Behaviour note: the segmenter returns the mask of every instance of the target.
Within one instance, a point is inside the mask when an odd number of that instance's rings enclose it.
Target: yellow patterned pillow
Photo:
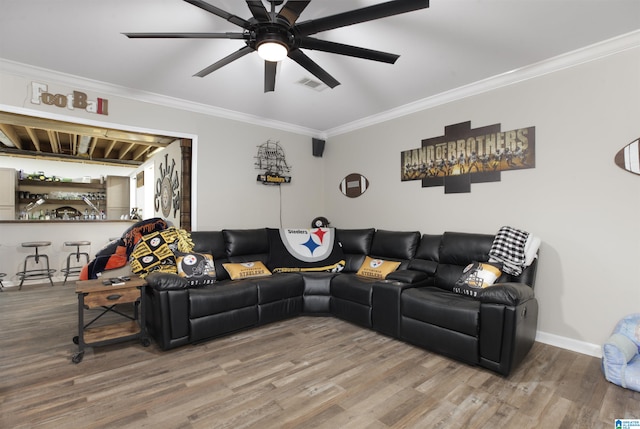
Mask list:
[[[256,262],[234,263],[226,263],[222,264],[232,280],[235,280],[248,278],[269,276],[272,274],[261,261],[254,261]]]
[[[390,261],[374,258],[367,256],[362,264],[356,274],[360,276],[371,278],[384,279],[390,273],[396,270],[400,266],[400,262],[394,261]]]

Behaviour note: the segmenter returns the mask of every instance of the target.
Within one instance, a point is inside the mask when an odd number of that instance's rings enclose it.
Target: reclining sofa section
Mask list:
[[[217,282],[208,286],[191,287],[185,279],[174,274],[152,273],[147,277],[147,323],[150,334],[162,349],[169,349],[222,336],[241,330],[301,315],[330,315],[472,365],[478,365],[506,376],[524,359],[536,337],[538,304],[533,291],[537,264],[537,259],[518,276],[502,274],[495,285],[485,289],[475,298],[453,292],[454,285],[467,265],[476,261],[488,261],[494,235],[449,232],[439,235],[422,235],[418,232],[392,231],[369,229],[335,229],[336,237],[342,248],[346,264],[340,272],[296,272],[276,273],[267,277],[231,280],[222,263],[262,261],[269,269],[269,235],[266,229],[253,229],[191,232],[195,251],[213,254]],[[355,274],[367,256],[400,262],[400,266],[383,280],[367,278]]]

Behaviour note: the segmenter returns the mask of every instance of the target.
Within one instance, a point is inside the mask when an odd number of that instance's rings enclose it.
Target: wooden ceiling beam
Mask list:
[[[118,159],[123,160],[130,151],[135,147],[135,143],[129,143],[122,149],[120,151],[118,155]]]
[[[20,138],[17,133],[11,125],[1,124],[0,125],[0,131],[1,131],[7,136],[9,140],[9,141],[14,144],[12,145],[19,149],[22,149],[22,144]]]
[[[69,134],[70,140],[70,154],[75,156],[76,154],[77,156],[77,141],[78,137],[77,134]]]
[[[134,151],[132,156],[132,160],[136,161],[140,160],[143,156],[144,155],[149,152],[149,150],[153,148],[150,146],[140,146]]]
[[[52,130],[47,130],[48,135],[52,153],[56,154],[60,153],[59,146],[59,138],[57,132],[56,132]]]
[[[40,141],[36,133],[36,130],[31,127],[26,127],[27,134],[28,134],[37,152],[41,152],[41,148]]]
[[[111,140],[105,149],[104,154],[105,155],[103,155],[105,159],[109,157],[117,142],[117,140]]]
[[[89,148],[88,153],[90,158],[93,158],[93,154],[95,150],[97,145],[98,139],[97,137],[93,137],[90,142],[89,144]]]

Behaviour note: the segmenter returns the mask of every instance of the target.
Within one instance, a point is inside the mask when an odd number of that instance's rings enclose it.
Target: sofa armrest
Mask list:
[[[166,290],[174,290],[189,289],[189,283],[186,279],[175,274],[169,273],[156,272],[150,274],[145,278],[147,285],[159,291]]]
[[[427,273],[420,271],[407,269],[405,270],[398,270],[390,273],[386,276],[385,280],[392,280],[399,281],[405,283],[412,284],[421,282],[426,280],[430,277]]]
[[[511,306],[517,306],[525,302],[534,298],[534,290],[529,286],[522,283],[508,282],[510,283],[501,283],[485,288],[478,292],[477,298],[483,303],[501,304]]]

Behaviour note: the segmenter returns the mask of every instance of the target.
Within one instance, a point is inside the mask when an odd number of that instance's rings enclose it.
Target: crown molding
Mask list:
[[[0,71],[23,77],[27,76],[33,79],[40,79],[47,82],[53,82],[72,87],[80,87],[84,89],[113,96],[145,102],[167,107],[233,120],[299,134],[315,137],[320,137],[324,135],[322,131],[235,111],[146,91],[107,83],[70,74],[55,71],[0,58]]]
[[[268,119],[248,114],[136,89],[106,83],[77,76],[28,65],[0,58],[0,70],[7,73],[61,83],[73,87],[81,86],[86,89],[111,95],[183,110],[237,121],[325,139],[449,103],[559,71],[596,60],[631,49],[640,47],[640,29],[632,32],[530,65],[463,86],[374,115],[326,130],[317,130],[288,123]]]
[[[564,54],[554,57],[514,70],[463,86],[377,114],[330,129],[324,132],[328,138],[384,122],[390,120],[466,98],[539,77],[596,60],[631,49],[640,47],[640,29],[632,32],[610,39]]]

